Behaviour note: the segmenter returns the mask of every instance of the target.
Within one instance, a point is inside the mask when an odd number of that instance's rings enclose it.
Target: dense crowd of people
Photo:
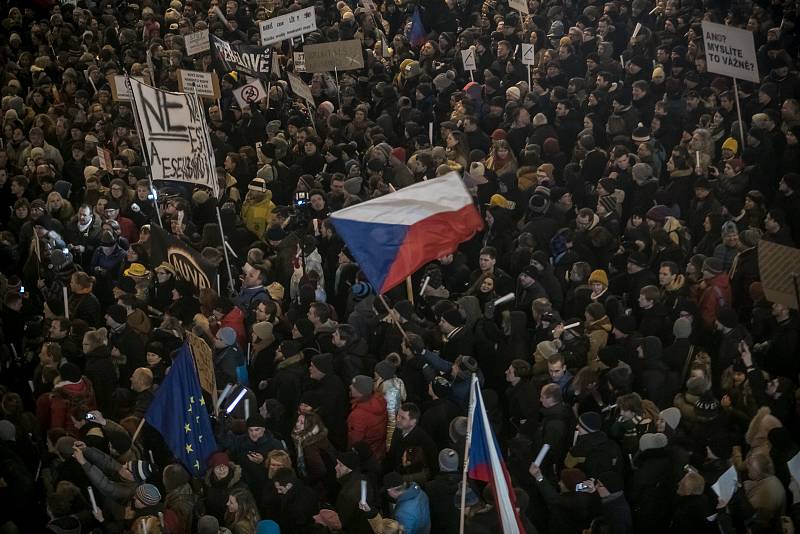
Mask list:
[[[472,480],[462,488],[471,382],[476,375],[514,494],[520,528],[528,533],[793,532],[800,522],[800,459],[800,388],[798,295],[766,289],[760,277],[759,247],[800,245],[800,91],[796,3],[787,0],[703,2],[689,0],[527,1],[528,15],[495,0],[302,1],[143,0],[11,1],[3,3],[0,38],[2,121],[0,156],[0,286],[2,293],[0,372],[0,531],[72,533],[456,533],[463,513],[466,533],[502,532],[493,486]],[[163,90],[178,91],[178,69],[210,72],[219,66],[210,52],[186,55],[186,35],[204,30],[232,44],[260,45],[259,21],[314,5],[317,30],[273,45],[268,98],[244,107],[232,92],[248,78],[237,72],[219,72],[221,99],[204,101],[221,194],[187,183],[152,180],[130,103],[117,92],[113,75],[139,76]],[[454,171],[460,174],[485,222],[484,230],[380,297],[334,228],[330,213]],[[218,445],[199,478],[143,419],[188,335],[211,350],[217,391],[203,393]],[[746,28],[754,36],[760,84],[709,73],[701,21]],[[303,45],[355,39],[363,45],[363,69],[307,74],[295,60]],[[154,243],[155,225],[172,235],[217,279],[201,285]],[[308,82],[315,106],[291,93],[286,71]],[[475,70],[465,70],[461,50],[474,50]],[[522,44],[534,44],[532,66],[522,61]],[[733,472],[733,494],[714,484]]]

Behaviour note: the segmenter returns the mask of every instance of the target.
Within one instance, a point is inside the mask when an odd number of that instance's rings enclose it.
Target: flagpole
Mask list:
[[[408,343],[408,336],[402,326],[393,314],[391,313],[392,311],[384,297],[383,294],[379,294],[378,296],[381,301],[385,307],[388,313],[391,320],[396,325],[400,332],[404,340]]]
[[[163,228],[158,201],[157,194],[152,181],[152,168],[148,150],[146,146],[144,133],[139,119],[138,108],[128,73],[125,71],[125,82],[130,91],[131,103],[133,110],[135,124],[142,142],[142,152],[148,168],[148,179],[153,197],[153,201],[159,225],[159,226]]]
[[[471,445],[472,433],[472,426],[476,401],[475,388],[478,381],[477,375],[473,373],[471,378],[469,406],[467,424],[467,431],[465,443],[465,447],[463,457],[463,469],[461,487],[460,520],[459,534],[464,534],[465,526],[465,512],[466,494],[469,463],[469,450]]]
[[[223,249],[224,257],[227,269],[228,277],[228,288],[231,294],[235,293],[234,289],[231,269],[228,254],[227,247],[225,247],[225,237],[221,217],[219,206],[217,206],[216,211],[220,233],[223,245]]]

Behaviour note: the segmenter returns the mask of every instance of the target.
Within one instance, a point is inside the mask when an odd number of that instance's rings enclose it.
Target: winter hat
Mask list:
[[[273,324],[267,321],[262,321],[253,325],[252,329],[257,337],[263,340],[267,340],[273,337],[273,331],[274,327]]]
[[[507,132],[502,129],[498,128],[494,130],[493,130],[490,136],[491,140],[502,140],[506,139],[507,135]]]
[[[632,378],[630,368],[626,367],[615,367],[608,372],[607,377],[609,383],[616,391],[625,391],[631,386]]]
[[[452,389],[452,383],[445,377],[440,375],[433,378],[431,382],[431,388],[434,395],[439,398],[444,399],[449,397]]]
[[[646,142],[651,139],[650,132],[648,128],[641,125],[633,129],[631,139],[635,142]]]
[[[61,457],[66,459],[72,457],[73,453],[73,446],[76,441],[74,437],[68,436],[63,436],[58,439],[55,446],[56,450]]]
[[[597,282],[602,284],[608,288],[608,277],[606,272],[602,269],[598,269],[593,271],[590,275],[588,282],[590,284]]]
[[[441,450],[438,456],[439,467],[441,472],[457,472],[459,465],[459,456],[452,448],[446,448]]]
[[[173,463],[166,466],[163,472],[162,477],[165,490],[168,493],[175,489],[188,483],[191,479],[190,475],[181,464]]]
[[[502,194],[496,193],[490,197],[489,206],[494,206],[502,208],[509,210],[513,210],[515,207],[515,203],[506,199]]]
[[[460,439],[466,437],[467,431],[467,417],[463,416],[459,416],[452,419],[449,426],[448,432],[450,440],[454,443],[458,443]]]
[[[211,455],[208,461],[208,468],[212,469],[218,466],[224,465],[226,466],[230,464],[230,459],[227,453],[222,451],[218,451]]]
[[[673,334],[676,339],[686,339],[690,337],[692,332],[692,321],[685,317],[680,317],[676,319],[673,325]]]
[[[112,304],[107,310],[106,315],[110,317],[112,320],[118,324],[122,324],[126,323],[127,319],[127,312],[124,306],[117,304]]]
[[[236,331],[231,327],[223,327],[218,331],[217,336],[226,346],[232,346],[236,344],[236,337],[237,339]]]
[[[660,449],[666,447],[668,443],[667,435],[660,433],[647,433],[642,435],[639,440],[639,451],[644,452],[653,449]]]
[[[322,353],[324,354],[319,354],[313,357],[311,361],[314,366],[322,373],[328,375],[335,373],[332,354],[328,353]]]
[[[729,307],[726,307],[719,310],[717,314],[717,321],[722,325],[727,328],[734,328],[739,324],[738,316],[736,311]]]
[[[247,428],[267,428],[266,419],[258,412],[254,414],[247,418],[246,423]]]
[[[548,120],[546,116],[542,113],[539,113],[535,114],[532,120],[532,124],[536,127],[541,126],[548,124]]]
[[[132,473],[135,480],[141,482],[145,482],[152,474],[154,469],[153,465],[145,461],[141,460],[136,460],[128,462],[128,467]]]
[[[259,177],[255,177],[247,186],[248,190],[256,192],[266,192],[267,189],[265,180]]]
[[[521,96],[521,93],[519,88],[515,86],[511,86],[506,91],[506,97],[509,102],[515,102],[519,100]]]
[[[280,527],[276,522],[272,520],[266,519],[258,522],[256,526],[256,534],[280,534]],[[324,510],[320,510],[320,516]],[[317,516],[314,516],[316,520]]]
[[[541,355],[545,360],[554,354],[556,354],[558,351],[553,341],[542,341],[537,344],[535,353]]]
[[[756,228],[749,228],[739,233],[739,239],[741,243],[747,247],[753,247],[757,245],[762,236],[762,234],[760,230]]]
[[[667,217],[672,216],[672,210],[668,206],[662,205],[658,205],[649,209],[646,213],[646,218],[655,221],[655,222],[663,225]]]
[[[396,374],[397,369],[394,364],[393,364],[387,360],[382,360],[375,365],[375,372],[378,376],[384,380],[388,380],[394,378]]]
[[[695,376],[686,381],[686,389],[688,394],[694,396],[699,397],[705,393],[708,389],[709,385],[706,379],[699,376]]]
[[[215,517],[211,515],[205,515],[200,517],[197,524],[197,530],[198,534],[219,534],[220,527],[219,520]]]
[[[351,386],[363,397],[368,397],[372,394],[373,390],[373,379],[367,376],[363,375],[356,375],[352,380]]]
[[[653,176],[653,169],[649,164],[645,163],[638,163],[633,166],[631,171],[634,180],[638,183],[643,182]]]
[[[717,258],[713,257],[708,257],[703,260],[702,267],[702,271],[707,272],[713,275],[720,274],[723,270],[723,264],[721,260]]]
[[[358,282],[351,287],[351,291],[353,295],[356,300],[361,300],[367,297],[371,293],[372,289],[371,285],[366,282]]]
[[[81,380],[82,374],[80,369],[75,363],[67,362],[60,366],[59,370],[61,379],[65,381],[72,382],[78,382]]]
[[[464,317],[461,313],[457,308],[453,308],[446,311],[442,314],[442,318],[451,325],[455,327],[463,326],[466,322]]]
[[[705,391],[695,403],[694,409],[696,417],[701,421],[707,422],[716,418],[720,409],[720,404],[710,391]]]
[[[681,413],[679,409],[673,406],[666,409],[660,412],[660,416],[671,429],[675,430],[678,426],[680,422],[681,418]]]
[[[582,414],[578,419],[578,425],[582,428],[588,433],[596,432],[600,430],[602,426],[602,416],[596,412],[590,411]]]
[[[614,192],[616,188],[617,183],[615,179],[611,178],[601,178],[598,183],[604,190],[610,194]]]
[[[161,501],[161,495],[157,487],[151,484],[142,484],[136,489],[135,496],[137,500],[146,506],[155,506]]]
[[[649,261],[647,257],[643,252],[639,251],[634,251],[629,254],[627,261],[629,263],[642,268],[647,268],[649,265]]]
[[[13,423],[5,419],[0,421],[0,441],[16,441],[16,429]]]
[[[438,92],[442,92],[446,90],[453,85],[455,77],[455,73],[452,71],[448,71],[445,73],[441,73],[434,77],[432,82]]]
[[[728,137],[721,146],[723,150],[727,149],[735,154],[738,153],[738,141],[732,137]]]
[[[89,165],[85,167],[83,172],[84,176],[84,179],[87,180],[93,176],[101,170],[97,167]]]
[[[622,478],[616,471],[607,471],[598,475],[597,478],[610,493],[622,492],[624,488],[624,483]]]
[[[617,209],[617,201],[616,197],[611,194],[599,197],[598,203],[603,206],[606,211],[610,213],[615,213]]]

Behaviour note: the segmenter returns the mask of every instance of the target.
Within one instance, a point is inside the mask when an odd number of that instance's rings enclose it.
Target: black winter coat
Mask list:
[[[84,374],[92,383],[98,408],[102,413],[112,413],[113,407],[113,394],[117,386],[117,377],[116,370],[112,362],[109,350],[107,346],[101,346],[86,354],[86,360]]]
[[[459,530],[459,510],[454,505],[454,498],[459,486],[461,477],[457,471],[450,473],[441,473],[424,485],[424,490],[429,499],[431,523],[431,532],[446,534],[457,534]]]
[[[668,450],[662,448],[646,450],[638,455],[635,460],[635,468],[628,484],[628,490],[626,494],[630,497],[636,531],[665,532],[669,521],[670,508],[667,504],[675,493],[675,487],[671,458]]]

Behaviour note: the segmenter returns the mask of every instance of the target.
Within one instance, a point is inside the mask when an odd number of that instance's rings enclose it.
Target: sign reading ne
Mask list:
[[[193,94],[196,90],[197,95],[205,98],[216,99],[220,98],[220,90],[218,80],[215,73],[209,73],[197,71],[178,69],[178,75],[179,91]]]
[[[339,41],[304,46],[305,72],[326,72],[336,70],[351,70],[363,68],[364,64],[361,40],[356,39]]]
[[[261,44],[265,46],[308,33],[317,29],[314,6],[259,22],[259,27],[261,38]]]
[[[752,32],[734,27],[703,21],[702,27],[708,71],[732,77],[737,79],[748,80],[756,83],[760,82],[757,66],[757,59]]]
[[[209,50],[210,49],[209,34],[208,28],[197,32],[191,33],[185,36],[185,47],[187,55],[190,56],[196,55]]]
[[[205,125],[205,118],[200,98],[189,94],[166,92],[131,79],[132,94],[143,135],[143,144],[147,151],[153,180],[170,180],[192,183],[207,187],[218,197],[218,186],[214,153]]]

